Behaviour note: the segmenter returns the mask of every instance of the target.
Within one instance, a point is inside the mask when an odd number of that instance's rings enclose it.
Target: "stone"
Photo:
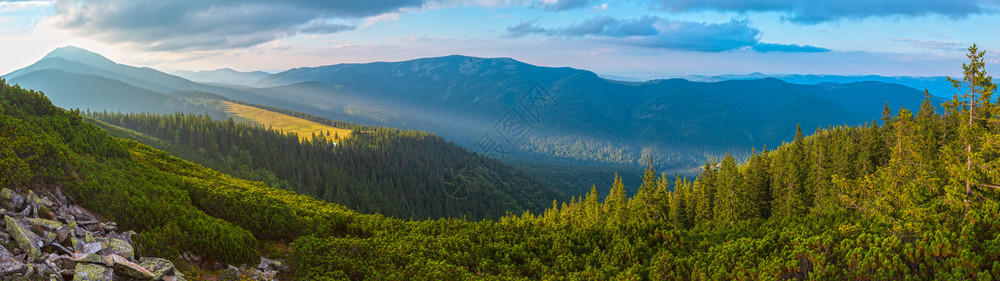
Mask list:
[[[13,274],[17,274],[24,270],[25,265],[5,248],[0,244],[0,276],[3,276]]]
[[[26,198],[27,203],[28,203],[36,207],[51,207],[55,205],[52,201],[48,200],[48,199],[37,196],[34,192],[29,190],[27,195]]]
[[[130,244],[132,244],[134,240],[133,241],[133,237],[137,234],[135,231],[130,230],[125,232],[124,232],[116,236],[116,238],[124,240]]]
[[[101,223],[100,225],[103,230],[109,232],[117,230],[117,224],[114,222],[109,222],[105,223]]]
[[[58,254],[50,253],[45,259],[45,264],[51,268],[54,269],[58,269],[63,268],[60,266],[61,262],[61,258]]]
[[[28,218],[27,220],[33,225],[44,230],[51,231],[55,231],[61,228],[65,227],[65,225],[57,221],[39,218]]]
[[[74,253],[72,258],[77,264],[82,263],[105,264],[106,264],[106,260],[100,256],[95,254]]]
[[[59,267],[59,268],[66,269],[72,269],[76,267],[77,261],[75,260],[70,256],[60,256],[56,261],[56,262]]]
[[[25,267],[24,272],[23,270],[22,274],[24,277],[29,277],[35,274],[35,268],[33,264],[26,264]]]
[[[20,211],[24,206],[25,198],[21,196],[9,189],[5,188],[0,189],[0,202],[4,208],[9,209],[14,212]]]
[[[56,215],[48,208],[44,206],[41,206],[37,208],[36,218],[37,217],[39,217],[45,219],[54,220],[56,219]]]
[[[168,260],[160,258],[141,258],[139,265],[153,273],[152,280],[161,280],[164,276],[173,275],[175,271],[174,265]]]
[[[148,270],[130,261],[124,257],[114,254],[112,254],[104,257],[107,262],[108,260],[108,264],[112,264],[115,271],[125,274],[125,275],[145,280],[152,279],[154,276],[154,274]]]
[[[0,244],[7,244],[11,239],[10,235],[5,232],[1,231],[0,232]]]
[[[131,244],[124,240],[115,238],[104,238],[100,239],[100,245],[104,248],[104,252],[110,254],[117,254],[125,257],[131,260],[135,260],[134,254],[134,250]]]
[[[104,249],[104,248],[101,243],[94,242],[92,243],[85,243],[81,245],[82,250],[79,252],[82,252],[86,254],[94,254],[99,252]]]
[[[29,230],[17,220],[9,216],[5,216],[5,222],[7,231],[17,243],[20,249],[26,253],[30,261],[34,261],[41,257],[42,253],[40,249],[42,245],[42,239]]]
[[[75,274],[75,273],[74,269],[64,269],[59,272],[59,274],[61,274],[64,278],[64,279],[68,278],[72,279]]]
[[[40,236],[43,240],[43,245],[49,245],[54,243],[57,239],[57,234],[53,232],[45,231],[42,236]]]
[[[60,186],[55,186],[53,197],[56,198],[57,202],[56,203],[60,206],[64,206],[69,205],[68,198],[63,194]]]
[[[62,245],[58,243],[54,243],[49,245],[53,247],[60,251],[64,253],[62,254],[66,254],[68,255],[73,253],[73,252]]]
[[[20,216],[21,217],[27,217],[32,214],[33,208],[29,205],[26,204],[24,209],[16,214]]]
[[[100,264],[88,263],[78,263],[74,270],[73,281],[114,281],[114,271]]]
[[[70,241],[70,245],[74,251],[81,252],[83,252],[83,248],[84,242],[83,244],[82,240],[78,239],[75,237],[70,237],[69,240]]]
[[[94,224],[98,223],[95,216],[88,211],[76,205],[68,206],[69,211],[77,220],[81,224],[85,224],[82,222],[86,222],[89,224]]]
[[[266,270],[270,268],[271,264],[271,260],[264,257],[260,257],[260,261],[261,260],[257,267],[258,269],[262,270]]]
[[[72,236],[72,228],[68,226],[66,226],[56,230],[57,239],[56,239],[58,243],[65,243],[68,238]]]
[[[278,271],[287,271],[290,269],[280,260],[272,260],[271,268]]]

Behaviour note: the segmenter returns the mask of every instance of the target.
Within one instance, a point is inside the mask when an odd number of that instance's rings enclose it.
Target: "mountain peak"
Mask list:
[[[110,64],[114,64],[116,63],[99,54],[85,49],[74,46],[65,46],[57,48],[45,56],[43,59],[52,58],[61,58],[86,64],[97,66]]]

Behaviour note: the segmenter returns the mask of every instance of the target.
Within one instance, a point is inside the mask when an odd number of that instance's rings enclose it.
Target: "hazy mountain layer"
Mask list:
[[[923,98],[922,91],[900,85],[877,82],[793,84],[776,79],[740,80],[713,82],[693,82],[681,79],[658,80],[638,83],[607,80],[585,70],[534,66],[506,58],[483,58],[452,56],[407,61],[336,65],[294,69],[262,78],[251,88],[201,84],[151,69],[121,65],[81,49],[64,46],[33,65],[6,75],[11,82],[38,87],[54,97],[53,102],[58,106],[131,111],[180,111],[204,114],[207,109],[182,103],[167,107],[162,98],[149,92],[166,94],[178,91],[210,92],[236,100],[297,111],[336,120],[433,132],[469,149],[500,159],[530,159],[564,164],[639,165],[644,157],[655,157],[658,168],[685,169],[698,166],[729,151],[747,151],[750,147],[775,146],[792,138],[796,124],[808,130],[842,124],[854,125],[880,118],[884,103],[895,111],[900,107],[915,108]],[[49,69],[78,75],[59,86],[36,83],[56,74]],[[112,90],[95,84],[115,84]],[[112,91],[119,97],[110,100],[106,96]],[[155,110],[157,103],[168,109]]]

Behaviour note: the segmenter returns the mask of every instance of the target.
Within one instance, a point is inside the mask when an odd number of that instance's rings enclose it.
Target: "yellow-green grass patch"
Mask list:
[[[304,119],[275,112],[255,107],[224,101],[223,106],[227,114],[238,118],[233,119],[244,119],[260,125],[289,133],[295,132],[299,137],[301,141],[309,141],[313,134],[326,136],[327,139],[336,142],[340,141],[333,136],[343,139],[350,136],[352,130],[338,128],[322,124]]]

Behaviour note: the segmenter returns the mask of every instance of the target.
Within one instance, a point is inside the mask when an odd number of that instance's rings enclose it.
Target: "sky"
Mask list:
[[[0,0],[0,74],[29,65],[57,47],[72,45],[95,51],[119,63],[151,67],[164,71],[230,68],[242,71],[261,70],[275,72],[300,67],[383,61],[396,61],[456,54],[483,57],[507,57],[535,65],[588,69],[602,75],[645,79],[698,74],[816,74],[914,76],[959,75],[969,46],[974,43],[987,52],[987,71],[1000,72],[1000,0],[752,0],[374,0],[284,1],[238,0]]]

